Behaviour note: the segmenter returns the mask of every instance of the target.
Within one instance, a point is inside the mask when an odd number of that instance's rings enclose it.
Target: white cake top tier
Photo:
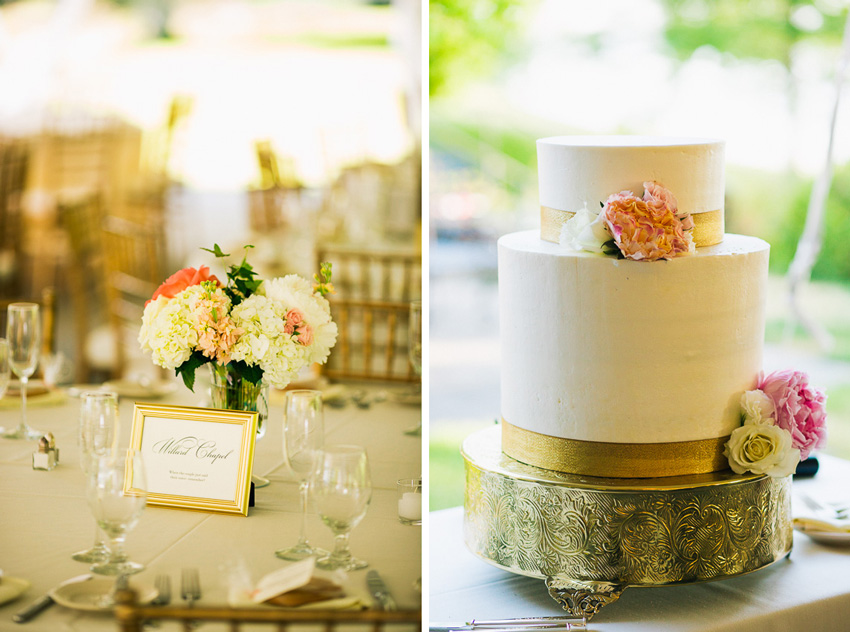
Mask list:
[[[681,210],[695,214],[724,210],[724,141],[713,139],[653,137],[648,136],[560,136],[537,140],[540,205],[562,211],[574,212],[584,207],[597,212],[609,195],[626,190],[642,195],[644,182],[656,181],[674,194]]]

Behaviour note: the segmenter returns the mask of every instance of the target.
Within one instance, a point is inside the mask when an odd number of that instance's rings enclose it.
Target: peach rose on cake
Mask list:
[[[686,235],[681,221],[664,198],[651,197],[651,205],[628,190],[612,195],[606,200],[602,211],[604,220],[618,248],[625,257],[637,261],[654,261],[660,259],[668,259],[691,252],[694,243]]]

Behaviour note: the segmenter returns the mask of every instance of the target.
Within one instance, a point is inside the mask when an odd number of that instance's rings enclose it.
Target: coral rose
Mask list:
[[[767,376],[760,376],[758,386],[773,402],[775,409],[775,422],[777,426],[788,431],[791,435],[793,447],[800,450],[802,459],[807,458],[812,450],[824,446],[826,438],[826,423],[825,396],[823,392],[809,385],[807,374],[797,371],[785,370],[774,372]]]
[[[664,199],[652,197],[652,206],[629,191],[611,195],[606,201],[602,212],[604,220],[620,251],[627,258],[638,261],[654,261],[660,259],[670,259],[676,256],[687,253],[691,250],[691,245],[684,232],[682,223]]]
[[[197,269],[193,268],[186,268],[179,271],[170,276],[154,293],[151,300],[156,300],[159,296],[163,296],[167,298],[173,298],[182,291],[191,286],[198,285],[203,282],[209,280],[214,281],[217,286],[222,286],[216,276],[209,274],[209,267],[205,266],[201,266]]]

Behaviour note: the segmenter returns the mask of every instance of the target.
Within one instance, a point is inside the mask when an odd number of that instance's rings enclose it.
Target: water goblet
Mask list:
[[[108,456],[115,452],[118,436],[117,422],[118,416],[118,401],[116,393],[103,391],[86,391],[81,394],[80,399],[81,403],[78,430],[78,442],[80,449],[80,461],[83,472],[87,475],[92,474],[92,466],[96,463],[98,458]],[[96,524],[94,545],[89,549],[73,553],[72,560],[89,563],[104,561],[109,554],[100,529]]]
[[[301,505],[301,528],[298,542],[293,546],[276,551],[274,555],[287,560],[300,560],[315,555],[327,553],[310,545],[306,535],[306,520],[309,491],[309,479],[318,461],[324,442],[324,422],[322,400],[322,392],[314,390],[298,389],[286,392],[284,403],[284,420],[283,447],[288,467],[298,476]]]
[[[11,371],[9,363],[9,350],[8,343],[5,338],[0,338],[0,399],[2,399],[7,389],[10,378]]]
[[[347,571],[365,568],[369,562],[353,557],[349,548],[350,531],[359,524],[365,515],[371,499],[372,491],[368,460],[365,449],[359,446],[338,445],[326,448],[322,453],[311,483],[318,512],[322,520],[332,531],[335,537],[334,549],[331,553],[317,559],[316,566],[321,569],[330,570],[342,569]]]
[[[0,428],[0,436],[12,439],[27,439],[32,440],[40,438],[43,433],[28,427],[26,420],[26,395],[28,381],[35,371],[38,361],[41,343],[41,325],[39,307],[36,303],[13,303],[8,306],[7,315],[7,340],[9,348],[9,364],[12,371],[20,379],[21,399],[21,418],[18,427],[13,429]]]
[[[142,571],[145,565],[129,560],[124,548],[127,534],[132,531],[140,520],[146,501],[146,482],[144,466],[141,453],[135,450],[129,449],[93,458],[87,484],[87,496],[90,508],[100,528],[109,538],[109,554],[106,560],[93,564],[91,568],[92,572],[99,574],[124,576]]]

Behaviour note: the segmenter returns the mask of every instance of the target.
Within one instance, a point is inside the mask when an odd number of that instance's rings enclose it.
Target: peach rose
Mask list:
[[[627,258],[638,261],[654,261],[660,259],[669,259],[690,251],[690,244],[684,233],[682,223],[665,201],[660,198],[652,198],[652,206],[629,191],[609,196],[603,208],[604,220],[620,251]]]
[[[192,268],[186,268],[179,271],[170,276],[154,293],[151,300],[156,300],[159,296],[163,296],[167,298],[173,298],[188,287],[196,285],[209,280],[214,281],[219,288],[222,285],[215,275],[210,275],[208,266],[202,266],[198,269]]]
[[[297,342],[303,345],[308,346],[313,343],[314,334],[313,330],[310,326],[305,323],[299,328],[298,333],[296,339]]]

